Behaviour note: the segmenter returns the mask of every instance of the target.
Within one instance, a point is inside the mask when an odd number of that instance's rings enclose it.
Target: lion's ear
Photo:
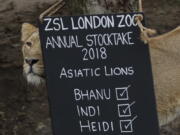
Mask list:
[[[23,23],[22,25],[21,34],[21,41],[26,41],[26,40],[31,34],[37,30],[37,28],[31,24],[27,23]]]

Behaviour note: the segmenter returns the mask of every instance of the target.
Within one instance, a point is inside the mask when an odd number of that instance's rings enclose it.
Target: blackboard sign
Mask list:
[[[136,14],[130,14],[97,15],[77,16],[51,17],[44,18],[42,25],[40,22],[40,35],[44,58],[51,112],[54,135],[139,135],[159,135],[158,128],[157,114],[156,110],[151,68],[148,46],[141,42],[140,37],[140,32],[138,27],[134,20]]]

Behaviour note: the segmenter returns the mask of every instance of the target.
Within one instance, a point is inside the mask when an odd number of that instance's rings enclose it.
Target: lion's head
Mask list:
[[[44,67],[43,63],[41,47],[40,43],[39,34],[38,28],[30,24],[26,23],[25,22],[22,26],[21,34],[21,39],[23,43],[22,49],[24,61],[23,67],[23,71],[24,75],[27,80],[28,83],[34,85],[38,86],[40,85],[44,85],[45,80],[44,75]]]

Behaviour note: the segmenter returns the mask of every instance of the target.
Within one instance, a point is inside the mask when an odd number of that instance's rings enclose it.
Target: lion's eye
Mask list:
[[[32,46],[32,43],[31,42],[26,42],[26,45],[30,46],[28,47]]]

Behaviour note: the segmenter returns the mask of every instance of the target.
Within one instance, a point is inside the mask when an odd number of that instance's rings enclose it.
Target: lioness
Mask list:
[[[161,36],[149,39],[151,57],[155,87],[155,92],[157,100],[157,106],[159,121],[160,126],[164,125],[170,122],[176,118],[180,113],[180,26],[177,29]],[[22,26],[22,37],[21,39],[23,43],[22,50],[24,58],[24,63],[23,67],[25,76],[29,84],[32,84],[37,86],[45,84],[44,71],[40,42],[38,29],[32,25],[25,22]]]

